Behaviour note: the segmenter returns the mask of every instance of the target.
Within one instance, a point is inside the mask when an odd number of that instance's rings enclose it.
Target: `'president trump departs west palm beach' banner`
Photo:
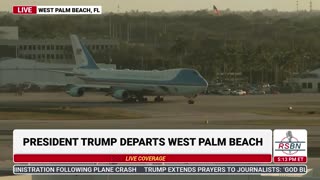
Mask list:
[[[272,163],[272,130],[264,129],[266,130],[14,130],[14,141],[13,154],[15,163],[115,163],[127,163],[131,162],[138,163],[148,163],[152,162],[169,163]]]

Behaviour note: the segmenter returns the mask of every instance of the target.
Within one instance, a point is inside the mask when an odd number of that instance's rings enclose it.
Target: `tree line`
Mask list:
[[[216,16],[212,12],[205,10],[195,12],[181,13],[130,13],[83,16],[35,16],[31,17],[7,15],[0,16],[0,26],[19,26],[19,38],[68,38],[70,33],[75,33],[82,37],[91,38],[105,38],[116,39],[120,41],[120,47],[94,54],[95,58],[102,62],[113,62],[120,68],[139,69],[162,69],[183,67],[188,68],[195,68],[209,80],[216,79],[219,73],[226,75],[234,73],[242,73],[250,83],[271,83],[280,84],[286,79],[291,77],[296,73],[300,73],[317,68],[320,61],[320,14],[304,12],[296,13],[283,13],[275,11],[261,12],[247,12],[239,13],[227,11],[220,16]]]

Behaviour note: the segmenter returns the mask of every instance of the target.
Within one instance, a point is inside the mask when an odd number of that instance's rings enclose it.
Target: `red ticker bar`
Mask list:
[[[37,6],[13,6],[12,9],[12,13],[15,14],[37,14]]]
[[[199,155],[175,154],[161,155],[139,154],[134,155],[104,154],[46,154],[14,154],[14,162],[17,163],[271,163],[272,158],[271,154],[250,154],[246,155],[240,154],[203,154]]]
[[[276,156],[273,158],[273,162],[276,163],[306,163],[307,161],[307,157],[303,156],[289,156],[291,157],[285,156]]]

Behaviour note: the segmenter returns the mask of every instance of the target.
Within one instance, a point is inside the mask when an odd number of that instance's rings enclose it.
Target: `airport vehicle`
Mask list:
[[[72,46],[76,62],[76,68],[74,68],[72,72],[60,71],[54,71],[70,76],[75,76],[83,81],[82,85],[78,84],[72,84],[68,85],[67,93],[74,97],[78,97],[83,96],[86,88],[110,88],[110,93],[115,99],[132,102],[144,102],[148,100],[144,96],[155,96],[155,101],[159,102],[163,101],[163,96],[175,95],[176,96],[185,96],[188,100],[188,104],[193,104],[196,97],[199,94],[206,91],[208,84],[206,80],[201,76],[199,72],[193,69],[185,69],[187,68],[163,70],[161,71],[156,70],[152,71],[132,70],[101,69],[96,64],[93,58],[87,48],[82,43],[76,35],[70,35]]]
[[[241,96],[242,95],[246,95],[246,91],[240,90],[235,90],[231,92],[232,95],[236,95]]]
[[[218,91],[218,94],[223,95],[230,95],[231,93],[231,89],[227,88],[226,89],[222,89]]]

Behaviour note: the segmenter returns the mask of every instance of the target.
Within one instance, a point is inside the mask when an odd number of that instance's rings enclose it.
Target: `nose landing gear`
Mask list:
[[[193,99],[189,99],[188,102],[188,104],[194,104],[195,103]]]
[[[194,99],[198,96],[196,94],[194,95],[186,96],[184,97],[188,98],[188,104],[194,104],[195,103]]]

